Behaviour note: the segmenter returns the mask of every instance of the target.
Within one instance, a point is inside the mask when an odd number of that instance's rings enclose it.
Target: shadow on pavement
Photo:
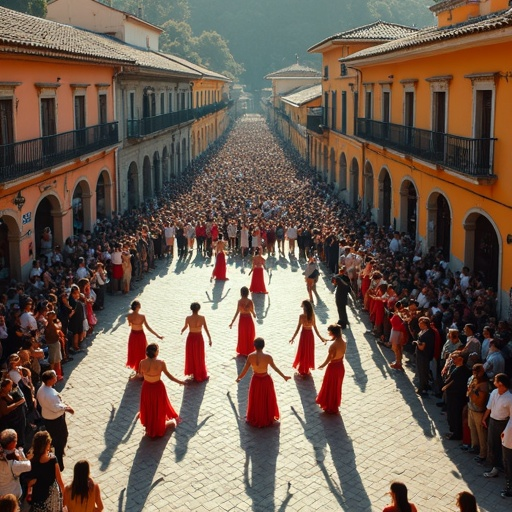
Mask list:
[[[150,494],[164,479],[162,476],[153,482],[154,477],[160,463],[161,458],[174,431],[170,428],[164,437],[154,439],[144,436],[141,440],[135,455],[128,480],[127,487],[120,492],[118,503],[118,512],[139,512],[143,510]]]
[[[127,382],[121,401],[117,408],[111,403],[110,419],[106,426],[104,434],[105,442],[105,447],[99,457],[100,466],[100,470],[104,471],[108,468],[113,457],[120,444],[126,444],[134,430],[138,422],[139,402],[133,399],[134,395],[137,396],[140,394],[141,381],[133,379]]]
[[[271,303],[269,295],[261,294],[252,294],[252,298],[254,305],[256,316],[256,322],[259,324],[263,324],[263,319],[267,317],[270,307]]]
[[[175,436],[176,440],[175,453],[175,458],[176,462],[182,461],[187,454],[189,442],[206,423],[211,416],[207,416],[198,425],[199,412],[203,400],[206,387],[208,380],[200,383],[191,382],[185,386],[182,400],[182,404],[179,415],[183,421],[177,430]]]
[[[210,295],[208,291],[205,292],[208,300],[205,302],[213,304],[212,305],[211,309],[214,310],[218,309],[219,303],[227,297],[231,289],[230,287],[223,296],[223,291],[227,281],[215,281],[213,288]]]

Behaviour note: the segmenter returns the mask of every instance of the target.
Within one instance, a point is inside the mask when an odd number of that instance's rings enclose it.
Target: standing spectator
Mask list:
[[[463,427],[462,424],[462,413],[467,401],[467,384],[470,372],[464,364],[464,360],[460,351],[456,351],[452,353],[451,357],[455,367],[447,379],[442,389],[446,397],[446,406],[447,416],[450,432],[445,437],[450,440],[462,440]]]
[[[343,265],[339,270],[339,274],[331,279],[335,287],[335,297],[338,314],[338,324],[343,329],[347,328],[349,323],[346,309],[348,302],[348,296],[351,292],[350,281],[346,274],[346,270]]]
[[[289,253],[293,255],[295,250],[295,245],[298,235],[297,227],[292,225],[287,229],[286,235],[288,239],[289,247]]]
[[[53,444],[60,469],[64,469],[63,457],[68,437],[68,431],[65,416],[66,411],[74,415],[74,410],[62,401],[58,393],[53,387],[57,381],[57,373],[51,369],[42,373],[42,379],[43,383],[37,393],[37,399],[41,407],[41,413],[47,430],[53,440]]]
[[[121,291],[121,281],[123,277],[122,254],[121,249],[122,247],[120,243],[116,243],[114,246],[114,250],[111,255],[112,269],[112,293],[116,293],[117,291]]]
[[[485,478],[493,478],[499,475],[499,467],[502,466],[502,444],[501,435],[505,428],[509,419],[509,415],[512,405],[512,394],[509,389],[510,385],[510,378],[505,374],[502,373],[495,376],[494,381],[495,389],[491,392],[487,407],[482,420],[482,425],[488,429],[487,442],[487,461],[493,468],[489,471],[484,473]]]
[[[473,494],[466,491],[462,491],[457,496],[456,505],[459,509],[460,512],[478,512],[476,500]]]
[[[76,463],[74,467],[73,480],[71,484],[65,486],[63,496],[63,502],[69,512],[101,512],[104,508],[101,497],[101,493],[99,485],[90,477],[90,467],[88,461],[82,460]]]
[[[400,482],[393,482],[390,487],[390,492],[389,492],[392,502],[392,504],[384,508],[382,512],[417,512],[416,506],[408,501],[408,491],[406,485]]]
[[[20,483],[20,475],[31,470],[31,463],[25,456],[22,447],[17,448],[18,438],[16,431],[12,429],[4,429],[0,435],[0,445],[2,449],[0,456],[0,495],[11,494],[15,495],[18,500],[21,498],[22,490]]]
[[[509,408],[509,419],[505,428],[501,435],[502,443],[502,453],[506,477],[506,488],[501,492],[501,496],[504,498],[512,497],[512,404]]]
[[[483,365],[485,371],[490,381],[493,381],[495,375],[500,373],[504,373],[505,369],[505,360],[500,350],[493,339],[489,343],[489,349],[487,357]]]
[[[478,447],[479,453],[476,455],[474,460],[479,463],[483,463],[487,456],[487,432],[482,425],[482,421],[489,395],[489,383],[482,364],[477,363],[473,367],[473,374],[468,383],[467,395],[468,397],[468,424],[471,434],[471,447],[474,451]]]
[[[413,341],[416,345],[416,365],[418,384],[416,391],[420,396],[428,396],[427,391],[429,388],[429,377],[430,361],[432,360],[434,353],[435,338],[434,333],[430,327],[430,320],[426,317],[420,317],[418,321],[420,331],[418,335],[418,339]]]

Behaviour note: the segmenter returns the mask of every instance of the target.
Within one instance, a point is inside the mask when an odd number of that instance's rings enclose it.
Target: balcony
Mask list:
[[[151,117],[147,117],[139,120],[127,120],[127,134],[128,138],[140,138],[157,132],[175,126],[188,122],[194,119],[194,113],[193,109],[187,109]]]
[[[0,182],[13,180],[57,165],[89,153],[103,149],[118,142],[118,122],[112,122],[63,133],[0,146]]]
[[[223,101],[194,108],[194,118],[199,119],[206,116],[220,111],[225,108],[233,106],[233,100],[229,100],[227,103]]]
[[[307,129],[314,132],[319,134],[323,134],[323,130],[321,127],[324,123],[324,112],[323,107],[315,107],[311,108],[308,108],[307,119]]]
[[[381,122],[362,118],[357,119],[357,136],[364,139],[401,152],[456,171],[475,178],[488,178],[494,176],[493,167],[494,138],[476,139],[420,129],[407,126]]]

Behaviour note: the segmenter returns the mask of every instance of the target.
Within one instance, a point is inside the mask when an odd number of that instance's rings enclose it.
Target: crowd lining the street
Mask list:
[[[214,258],[216,243],[223,234],[232,256],[249,257],[256,252],[275,257],[297,258],[303,264],[310,301],[316,300],[315,283],[323,274],[335,280],[340,327],[349,328],[346,306],[367,311],[375,340],[395,353],[392,371],[403,372],[404,358],[416,367],[418,396],[436,395],[448,414],[449,439],[461,441],[476,463],[492,466],[484,475],[492,479],[505,469],[507,481],[501,496],[512,497],[512,403],[509,378],[512,374],[511,324],[497,318],[497,293],[489,286],[484,275],[450,267],[441,247],[423,248],[410,234],[397,232],[390,226],[379,227],[368,212],[350,207],[341,201],[333,185],[323,181],[291,148],[277,144],[269,129],[258,119],[246,118],[192,163],[180,179],[173,178],[158,197],[147,201],[138,208],[97,222],[92,231],[79,232],[62,243],[54,239],[50,227],[44,230],[27,283],[11,282],[0,299],[0,334],[4,375],[0,388],[0,447],[0,494],[23,495],[19,480],[7,486],[9,467],[28,474],[26,481],[36,504],[62,490],[69,512],[78,498],[87,495],[102,510],[100,490],[89,476],[87,461],[78,461],[73,483],[65,487],[60,474],[67,437],[64,412],[73,413],[73,409],[62,401],[53,386],[64,377],[65,368],[101,319],[106,294],[128,294],[144,276],[156,268],[157,260],[169,265],[173,259],[189,259],[193,250],[207,259]],[[406,511],[407,488],[391,487],[393,506],[385,511]],[[55,479],[42,483],[41,469],[45,464],[54,467]],[[471,499],[458,498],[459,510],[472,511]],[[23,454],[32,441],[31,462]],[[49,443],[53,443],[56,459],[48,456]]]

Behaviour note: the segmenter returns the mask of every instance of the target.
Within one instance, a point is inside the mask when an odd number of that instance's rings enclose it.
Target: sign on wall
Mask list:
[[[22,225],[23,225],[27,224],[31,222],[31,212],[28,212],[22,215]]]

